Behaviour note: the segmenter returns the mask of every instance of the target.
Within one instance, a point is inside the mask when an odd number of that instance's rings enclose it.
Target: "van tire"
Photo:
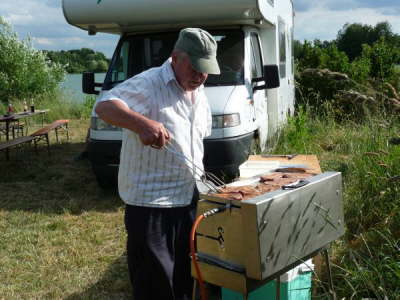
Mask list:
[[[112,179],[111,181],[107,178],[99,176],[96,176],[96,180],[100,188],[104,189],[105,190],[112,190],[117,189],[117,183],[112,183]]]
[[[113,172],[108,169],[106,165],[92,164],[92,169],[95,175],[96,179],[97,182],[100,187],[101,188],[105,190],[117,190],[118,185],[117,172]]]

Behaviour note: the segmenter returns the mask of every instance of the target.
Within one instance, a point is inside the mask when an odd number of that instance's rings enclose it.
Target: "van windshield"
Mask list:
[[[150,68],[162,65],[169,57],[178,36],[178,32],[127,36],[121,40],[112,60],[111,65],[104,82],[103,89],[107,90],[119,83],[129,78]],[[221,75],[209,75],[205,85],[211,86],[220,85],[234,85],[243,84],[244,80],[243,64],[244,56],[244,35],[242,31],[238,29],[236,30],[227,30],[209,31],[218,43],[218,48],[217,57],[221,71]]]

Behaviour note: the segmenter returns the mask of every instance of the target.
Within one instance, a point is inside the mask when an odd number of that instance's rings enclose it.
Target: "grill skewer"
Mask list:
[[[190,159],[186,156],[180,151],[171,143],[168,144],[163,147],[168,151],[173,154],[180,160],[184,162],[188,162],[193,166],[193,170],[200,178],[203,184],[213,192],[218,193],[220,192],[220,188],[225,186],[225,183],[215,175],[213,173],[204,171],[203,168],[201,168],[195,164],[193,160]]]

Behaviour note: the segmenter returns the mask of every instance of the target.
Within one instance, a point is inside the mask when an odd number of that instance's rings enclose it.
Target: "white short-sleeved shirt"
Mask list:
[[[192,94],[186,93],[177,82],[169,59],[160,67],[150,69],[125,81],[104,94],[100,101],[115,100],[123,101],[131,109],[150,119],[160,122],[170,133],[172,146],[179,151],[197,166],[203,169],[203,138],[211,134],[211,115],[209,105],[202,85]],[[194,177],[199,178],[198,174],[189,161],[184,161],[179,157],[165,149],[156,149],[142,144],[137,134],[127,129],[123,129],[123,135],[118,178],[119,192],[120,196],[125,203],[132,205],[155,207],[176,207],[189,205],[192,198],[195,182]]]

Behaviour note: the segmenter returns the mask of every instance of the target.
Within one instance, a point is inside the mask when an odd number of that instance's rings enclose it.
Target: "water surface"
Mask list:
[[[88,95],[82,92],[82,74],[67,74],[65,80],[61,84],[61,86],[64,90],[67,96],[73,101],[78,102],[82,102],[85,100],[85,96]],[[99,83],[103,83],[106,73],[96,73],[95,76],[95,81]]]

